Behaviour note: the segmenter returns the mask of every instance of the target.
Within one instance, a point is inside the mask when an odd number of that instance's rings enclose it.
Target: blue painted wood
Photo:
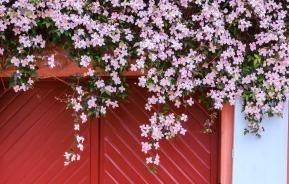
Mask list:
[[[265,118],[262,122],[265,128],[265,131],[260,139],[253,135],[243,135],[247,123],[241,110],[241,102],[239,101],[235,106],[234,129],[233,156],[233,184],[287,184],[287,169],[288,123],[288,103],[286,103],[283,118],[274,117],[272,118]]]

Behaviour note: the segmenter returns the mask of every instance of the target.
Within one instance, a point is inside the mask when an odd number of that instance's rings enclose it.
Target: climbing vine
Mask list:
[[[57,67],[58,62],[55,58],[55,54],[43,54],[47,45],[52,43],[62,47],[69,52],[71,57],[80,67],[85,68],[86,72],[78,80],[85,78],[84,82],[71,84],[75,92],[67,99],[67,107],[73,109],[75,137],[75,147],[65,153],[65,165],[80,159],[80,153],[84,148],[83,143],[85,138],[81,136],[80,124],[87,122],[88,117],[97,117],[106,114],[106,108],[117,108],[119,101],[127,96],[126,89],[129,87],[122,73],[126,71],[140,71],[143,75],[138,78],[138,85],[148,91],[150,95],[144,108],[148,111],[152,111],[152,115],[147,122],[140,127],[142,136],[145,140],[141,144],[142,150],[147,156],[145,162],[150,166],[160,165],[160,158],[156,151],[160,148],[159,140],[164,139],[169,139],[186,132],[182,125],[188,118],[185,113],[177,114],[171,110],[172,106],[177,108],[192,106],[195,100],[193,97],[196,93],[205,95],[211,101],[213,109],[221,109],[224,103],[228,102],[233,105],[238,98],[242,98],[243,110],[248,123],[245,133],[251,133],[260,136],[264,130],[261,121],[264,116],[281,116],[288,93],[289,50],[288,37],[288,1],[258,0],[102,0],[97,1],[81,0],[0,0],[0,39],[1,71],[13,67],[16,71],[11,77],[10,85],[16,92],[30,90],[37,79],[37,72],[40,63],[45,63],[50,68]],[[152,107],[158,105],[162,109],[156,112]],[[205,122],[210,126],[211,122]],[[103,77],[104,72],[107,76]]]

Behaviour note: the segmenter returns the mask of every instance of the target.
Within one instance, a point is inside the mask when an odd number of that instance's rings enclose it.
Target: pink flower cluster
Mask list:
[[[224,101],[228,100],[233,105],[237,97],[243,96],[244,112],[249,122],[249,131],[259,136],[263,129],[260,123],[264,114],[268,114],[269,116],[282,114],[284,102],[288,94],[288,64],[289,54],[288,50],[289,46],[286,36],[286,25],[285,21],[287,13],[287,9],[286,4],[270,0],[266,1],[261,0],[257,1],[244,1],[236,0],[229,1],[226,6],[222,1],[214,1],[211,3],[198,3],[202,8],[201,12],[197,15],[193,15],[193,20],[200,26],[196,31],[197,40],[202,44],[209,46],[209,50],[213,54],[216,49],[220,52],[218,57],[214,58],[211,62],[210,71],[203,80],[203,84],[209,84],[210,87],[217,87],[208,93],[214,101],[215,109],[220,109]],[[236,24],[233,30],[229,28]]]
[[[142,151],[147,154],[146,163],[150,165],[159,165],[160,158],[156,151],[160,148],[159,141],[163,139],[168,139],[180,134],[184,135],[186,131],[182,126],[182,122],[187,121],[187,115],[176,113],[167,107],[181,108],[194,105],[193,95],[200,91],[212,100],[215,109],[221,109],[224,103],[234,104],[238,98],[242,98],[245,116],[248,121],[248,132],[260,135],[263,130],[261,122],[264,116],[282,115],[284,103],[288,96],[289,44],[286,37],[289,32],[286,26],[288,18],[288,3],[282,1],[264,0],[183,0],[179,1],[169,0],[131,0],[121,1],[111,0],[91,2],[80,0],[54,0],[40,1],[18,0],[11,2],[7,0],[0,0],[0,30],[1,34],[0,55],[8,57],[10,62],[17,70],[14,76],[14,91],[25,91],[32,87],[37,73],[37,67],[36,60],[43,58],[39,56],[37,51],[45,48],[47,42],[59,37],[64,36],[63,44],[68,43],[75,61],[82,67],[87,70],[83,76],[88,78],[86,82],[76,85],[74,94],[70,96],[68,106],[74,110],[75,121],[74,126],[76,147],[73,151],[65,153],[65,165],[80,159],[79,151],[82,151],[84,138],[80,135],[80,125],[88,120],[88,116],[98,116],[106,113],[107,107],[118,108],[118,100],[125,95],[125,81],[121,75],[123,71],[127,70],[143,72],[143,76],[139,77],[138,85],[148,90],[150,95],[144,108],[149,111],[155,110],[154,106],[165,107],[162,111],[154,112],[148,123],[140,127],[144,140],[142,144]],[[53,54],[47,58],[47,63],[50,68],[56,67]],[[49,37],[43,29],[43,25],[47,27],[47,32],[54,31],[53,38]],[[106,73],[109,77],[101,77],[99,69]],[[205,123],[206,128],[211,126],[212,119]]]
[[[34,72],[36,71],[36,67],[35,58],[33,55],[29,55],[26,57],[21,59],[14,56],[11,59],[11,64],[18,68],[15,73],[13,77],[16,82],[16,84],[14,84],[13,88],[15,92],[22,91],[26,91],[31,88],[34,83],[33,76],[29,76],[31,75],[27,74],[27,70],[34,71]]]
[[[141,131],[141,136],[150,140],[150,141],[146,142],[142,142],[142,151],[146,154],[147,154],[151,151],[155,150],[156,152],[160,147],[158,142],[162,139],[169,139],[174,137],[179,134],[181,135],[185,135],[186,131],[187,130],[182,127],[181,122],[187,121],[187,115],[183,114],[179,117],[176,117],[175,114],[171,113],[166,115],[158,113],[154,113],[149,120],[150,124],[141,125],[140,127]],[[160,165],[159,164],[160,157],[157,153],[154,155],[150,154],[152,155],[146,158],[146,164]]]

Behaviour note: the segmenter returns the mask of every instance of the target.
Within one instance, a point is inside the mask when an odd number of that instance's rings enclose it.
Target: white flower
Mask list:
[[[77,86],[76,89],[76,90],[79,95],[83,95],[84,94],[81,86]]]
[[[94,96],[90,98],[87,103],[88,104],[88,108],[95,108],[96,106],[96,98]]]
[[[181,135],[185,135],[187,131],[186,129],[182,128],[181,127],[180,133]]]
[[[71,157],[71,160],[72,162],[76,160],[76,155],[74,153]]]
[[[84,76],[88,76],[92,77],[94,74],[94,70],[90,68],[88,70],[84,75]]]
[[[70,159],[71,155],[71,153],[67,152],[65,152],[64,155],[65,159],[68,160]]]
[[[4,53],[4,49],[2,48],[0,48],[0,55],[3,55]]]
[[[106,102],[106,106],[109,107],[110,105],[113,109],[114,108],[118,107],[118,102],[116,101],[111,101],[109,98]]]
[[[80,151],[83,151],[84,148],[83,143],[82,145],[81,143],[77,145],[77,149],[78,147]]]
[[[191,98],[190,97],[187,101],[187,104],[190,106],[192,106],[194,103],[193,99]]]
[[[105,106],[101,106],[100,109],[100,113],[102,114],[106,114],[106,107]]]
[[[30,77],[27,82],[29,85],[32,85],[34,82]]]
[[[88,122],[87,121],[87,115],[86,115],[82,112],[81,116],[80,117],[82,121],[82,123]]]
[[[54,68],[56,66],[55,63],[54,55],[50,55],[52,56],[48,57],[48,64],[49,68]]]
[[[159,143],[157,142],[153,144],[154,146],[155,151],[156,150],[160,148]]]
[[[13,88],[15,92],[21,91],[20,90],[20,86],[19,85],[15,85]]]
[[[11,60],[11,62],[14,66],[19,67],[20,63],[20,60],[17,58],[13,56]]]
[[[160,161],[160,157],[157,153],[153,162],[153,164],[158,165],[159,165]]]
[[[74,123],[74,129],[75,131],[79,131],[80,130],[80,126],[77,122],[75,125]]]
[[[89,56],[84,55],[82,56],[81,57],[80,65],[84,67],[88,67],[90,65],[91,59]]]
[[[141,142],[142,146],[142,152],[146,153],[144,154],[148,153],[148,151],[152,149],[152,144],[151,144],[147,142]]]
[[[84,141],[84,137],[77,135],[76,136],[76,141],[80,144],[81,142],[81,145]]]
[[[151,157],[147,157],[146,160],[146,164],[154,163],[153,162],[153,158]]]
[[[157,127],[153,127],[152,130],[152,135],[151,136],[154,140],[158,141],[159,140],[163,137],[163,134],[161,130],[159,130],[161,129]]]
[[[106,85],[105,84],[103,80],[97,80],[95,83],[95,84],[97,87],[98,88],[102,88]]]
[[[82,109],[82,107],[80,103],[76,102],[73,104],[73,109],[77,112]]]
[[[180,118],[181,121],[187,121],[188,117],[186,114],[182,114]]]

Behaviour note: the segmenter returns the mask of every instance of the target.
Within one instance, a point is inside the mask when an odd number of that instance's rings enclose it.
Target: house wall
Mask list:
[[[288,102],[285,107],[283,118],[266,118],[262,121],[265,128],[265,131],[260,139],[253,135],[243,135],[247,123],[241,110],[241,105],[240,101],[235,104],[234,131],[233,154],[233,184],[287,184],[287,162],[288,128]]]

